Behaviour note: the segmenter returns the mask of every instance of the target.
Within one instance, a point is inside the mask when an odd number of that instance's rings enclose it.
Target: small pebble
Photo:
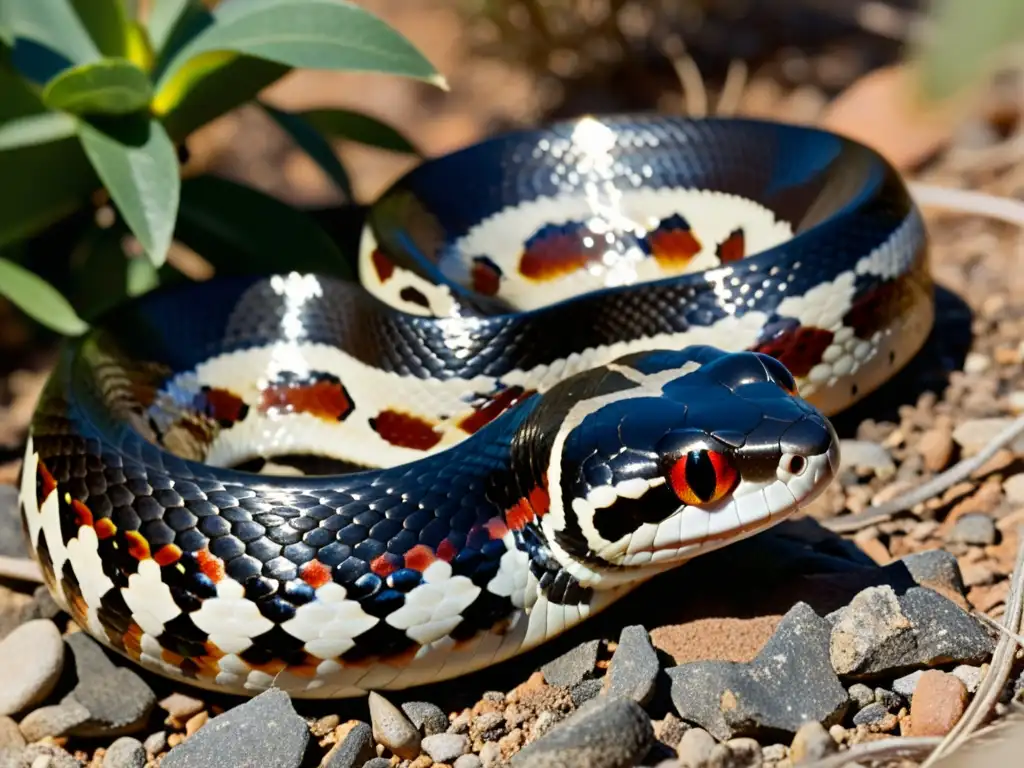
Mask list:
[[[895,465],[889,452],[880,444],[872,441],[844,439],[840,441],[840,453],[843,466],[863,470],[870,470],[878,476],[884,478],[891,477],[895,472]]]
[[[340,723],[340,717],[334,713],[320,718],[310,724],[310,731],[316,737],[321,738],[332,732]]]
[[[132,737],[125,736],[117,739],[107,748],[102,764],[103,768],[144,768],[147,760],[146,751],[142,743]]]
[[[794,764],[811,760],[819,760],[837,751],[838,746],[833,738],[820,722],[809,721],[798,729],[790,746],[790,758]]]
[[[422,748],[436,763],[450,763],[470,750],[469,740],[465,735],[459,734],[440,733],[424,737],[421,744]]]
[[[17,768],[81,768],[84,764],[56,744],[31,744],[21,752]]]
[[[973,375],[980,374],[988,370],[992,362],[991,358],[987,355],[977,352],[970,352],[964,357],[963,369],[965,373]]]
[[[893,691],[880,687],[876,687],[873,692],[875,701],[881,704],[890,712],[897,713],[906,703],[901,695]]]
[[[362,768],[392,768],[392,764],[389,759],[381,757],[376,757],[369,760],[363,764]]]
[[[41,702],[52,692],[60,676],[64,662],[64,645],[60,632],[54,623],[46,619],[37,619],[22,624],[0,641],[0,680],[4,681],[0,689],[0,715],[11,715],[32,707]]]
[[[415,727],[425,735],[431,735],[445,732],[449,726],[449,720],[444,711],[431,702],[411,701],[402,704],[401,709]]]
[[[571,687],[594,676],[601,640],[594,639],[579,645],[541,667],[544,679],[548,684],[566,687]]]
[[[48,737],[57,737],[65,735],[76,727],[89,720],[90,714],[87,709],[73,701],[68,701],[60,704],[42,707],[34,710],[21,720],[19,727],[26,740],[30,742],[36,742]]]
[[[167,747],[167,735],[166,731],[157,731],[146,738],[143,744],[148,756],[152,757],[162,752]]]
[[[626,626],[621,632],[618,644],[613,654],[608,675],[609,681],[607,692],[608,696],[627,696],[643,706],[650,702],[655,690],[655,683],[660,671],[660,665],[657,654],[651,642],[649,634],[642,625]]]
[[[479,752],[479,756],[484,768],[491,768],[502,761],[501,750],[497,743],[485,743]]]
[[[371,691],[368,697],[368,703],[374,739],[400,757],[412,760],[420,754],[421,737],[417,729],[400,710],[378,693]]]
[[[480,715],[473,719],[470,728],[470,738],[474,741],[480,740],[485,741],[497,741],[505,734],[506,728],[505,718],[503,714],[499,712],[491,712]]]
[[[968,697],[967,687],[957,677],[938,670],[927,670],[922,675],[917,685],[911,703],[909,736],[945,736],[959,720],[965,709]]]
[[[677,747],[678,762],[681,768],[703,768],[717,742],[707,731],[701,728],[692,728],[684,734]]]
[[[760,745],[756,740],[748,738],[736,738],[723,743],[716,744],[709,756],[706,764],[707,768],[760,768],[763,763]]]
[[[860,683],[855,683],[849,687],[848,692],[852,701],[858,710],[874,702],[874,693],[870,687]]]
[[[4,716],[0,718],[0,749],[8,747],[25,747],[26,741],[17,724],[13,719]]]
[[[946,538],[947,542],[954,542],[982,546],[994,544],[997,537],[997,531],[994,520],[988,515],[976,513],[964,515],[957,519]]]
[[[946,468],[952,457],[955,446],[951,428],[933,428],[926,431],[921,435],[916,448],[921,454],[926,468],[932,472],[938,472]]]
[[[1009,417],[991,417],[989,418],[969,419],[958,424],[953,433],[953,438],[963,449],[966,455],[977,453],[1012,423],[1013,419]],[[1013,452],[1019,454],[1024,450],[1024,437],[1019,437],[1009,445]]]
[[[787,759],[790,754],[790,748],[783,744],[770,744],[762,747],[762,757],[765,762],[778,762]]]
[[[966,665],[958,665],[950,673],[963,682],[969,693],[974,694],[976,692],[984,677],[984,673],[981,667]]]
[[[581,682],[573,686],[570,690],[570,694],[575,708],[579,708],[585,703],[591,700],[600,694],[603,689],[604,683],[602,679],[589,679]]]
[[[1008,501],[1013,504],[1018,505],[1024,504],[1024,473],[1020,473],[1007,478],[1002,485],[1003,491]]]
[[[174,718],[180,723],[183,723],[193,716],[202,711],[205,707],[205,703],[198,699],[176,692],[165,698],[159,702],[159,706],[163,709],[168,712],[169,717]]]
[[[453,764],[453,768],[480,768],[483,764],[481,758],[474,754],[466,754],[459,757]]]
[[[924,670],[918,670],[894,680],[892,684],[892,689],[897,693],[908,698],[912,697],[922,674]]]
[[[867,726],[872,730],[878,732],[887,732],[893,729],[898,724],[895,716],[887,710],[883,704],[875,702],[860,710],[853,718],[854,725],[859,725]]]
[[[324,762],[324,768],[357,768],[376,756],[376,753],[371,726],[363,722],[357,722],[345,735],[341,742],[336,745],[329,753]]]

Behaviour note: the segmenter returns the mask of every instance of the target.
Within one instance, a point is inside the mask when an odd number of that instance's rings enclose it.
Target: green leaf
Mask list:
[[[16,148],[0,151],[0,179],[6,180],[0,187],[0,246],[34,235],[75,210],[86,202],[99,183],[76,137],[71,137],[44,143],[19,144]],[[17,138],[18,129],[12,133]]]
[[[102,55],[113,57],[124,56],[126,52],[126,35],[128,20],[123,0],[71,0],[73,8]]]
[[[395,129],[372,117],[360,113],[342,109],[323,108],[297,113],[322,134],[355,141],[359,143],[400,153],[420,154],[414,145],[404,136]]]
[[[70,137],[75,134],[77,125],[73,117],[59,112],[45,112],[40,114],[30,115],[0,123],[0,151],[47,143]]]
[[[42,324],[62,334],[76,336],[85,332],[90,327],[76,313],[69,302],[51,285],[30,271],[7,259],[0,257],[0,294],[4,295],[11,303]]]
[[[264,274],[294,270],[328,273],[352,280],[351,269],[336,245],[326,233],[305,213],[256,190],[219,177],[204,175],[184,180],[176,237],[213,265],[218,273]]]
[[[89,114],[121,115],[139,111],[148,105],[152,95],[149,78],[146,73],[128,60],[111,58],[83,65],[66,70],[48,83],[42,94],[43,101],[49,108],[80,115]]]
[[[202,31],[177,53],[159,79],[158,94],[191,59],[201,54],[220,51],[232,51],[294,67],[321,69],[381,72],[424,80],[446,89],[446,83],[426,58],[405,38],[376,16],[345,0],[227,0],[214,11],[215,23]]]
[[[210,18],[209,14],[201,0],[153,0],[146,24],[152,45],[158,51],[163,52],[165,48],[172,39],[176,38],[195,22],[203,17]],[[197,28],[202,29],[202,24]]]
[[[230,53],[211,52],[192,59],[166,87],[156,95],[151,106],[154,113],[158,115],[174,141],[180,141],[197,128],[225,113],[251,100],[262,90],[289,72],[290,68],[277,63]]]
[[[93,123],[79,121],[78,134],[87,156],[106,187],[115,205],[145,250],[154,266],[163,265],[171,240],[179,203],[180,181],[177,153],[163,126],[156,119],[147,120],[123,120],[102,130]]]
[[[1024,38],[1024,4],[1019,0],[976,0],[970,3],[959,0],[936,0],[930,6],[932,30],[919,50],[917,56],[920,67],[920,85],[924,96],[931,101],[941,101],[959,94],[992,70],[1011,44]]]
[[[101,55],[81,20],[69,0],[2,0],[7,6],[6,17],[16,37],[32,40],[61,55],[74,65],[99,59]]]
[[[266,104],[260,103],[263,108],[306,154],[310,156],[337,186],[347,199],[352,200],[352,190],[346,171],[330,144],[321,134],[299,115],[283,111]]]
[[[157,287],[159,283],[159,271],[147,259],[133,258],[128,261],[127,267],[126,284],[127,294],[132,297],[141,295]]]
[[[10,48],[14,46],[15,42],[15,34],[11,16],[11,7],[9,3],[4,3],[0,2],[0,43]]]

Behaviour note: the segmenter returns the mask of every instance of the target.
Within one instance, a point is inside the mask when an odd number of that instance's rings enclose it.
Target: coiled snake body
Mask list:
[[[757,121],[626,116],[580,119],[498,137],[420,165],[371,206],[359,255],[361,285],[309,274],[227,278],[159,290],[112,309],[90,333],[66,345],[34,415],[22,478],[21,499],[26,532],[56,600],[94,637],[152,670],[204,687],[249,694],[274,686],[303,697],[343,697],[448,678],[510,658],[580,622],[663,570],[762,530],[813,499],[832,478],[839,459],[829,416],[883,383],[918,350],[932,326],[933,304],[922,220],[895,171],[869,149],[826,132]]]

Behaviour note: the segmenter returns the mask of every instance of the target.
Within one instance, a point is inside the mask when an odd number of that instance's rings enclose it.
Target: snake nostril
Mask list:
[[[788,458],[786,469],[790,474],[797,475],[801,474],[806,467],[807,461],[803,456],[795,455]]]

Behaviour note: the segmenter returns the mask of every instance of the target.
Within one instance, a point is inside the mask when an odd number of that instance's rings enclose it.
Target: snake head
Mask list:
[[[792,374],[774,358],[755,352],[726,353],[709,347],[692,347],[682,351],[641,353],[611,363],[602,373],[606,393],[578,401],[570,408],[552,445],[548,475],[553,505],[541,525],[557,557],[587,584],[614,583],[635,579],[638,571],[660,570],[753,534],[779,522],[816,498],[832,479],[839,463],[838,439],[828,419],[798,395]],[[619,377],[616,387],[606,384],[614,373]]]

